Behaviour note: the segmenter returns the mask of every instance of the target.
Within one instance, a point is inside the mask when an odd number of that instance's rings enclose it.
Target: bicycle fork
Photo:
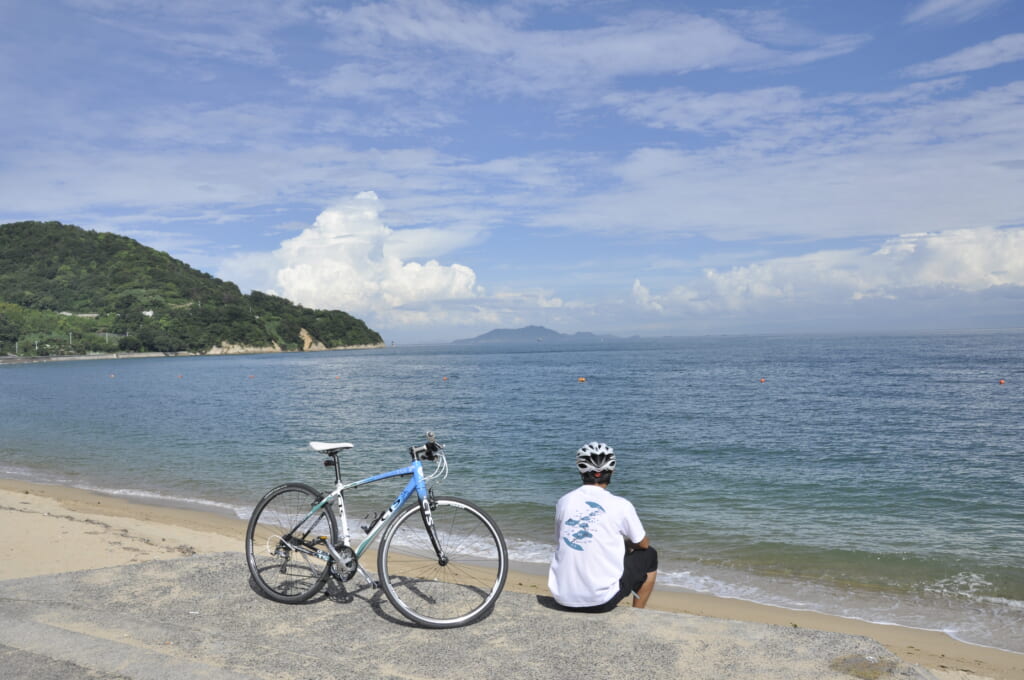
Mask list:
[[[432,509],[436,504],[432,489],[425,496],[421,497],[421,513],[424,523],[426,531],[430,539],[433,548],[437,556],[438,564],[443,567],[448,564],[449,559],[441,546],[436,533],[433,520]]]

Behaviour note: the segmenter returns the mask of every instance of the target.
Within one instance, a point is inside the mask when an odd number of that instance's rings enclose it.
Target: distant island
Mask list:
[[[280,297],[255,291],[244,295],[236,284],[221,280],[124,236],[87,230],[57,222],[20,222],[0,225],[0,357],[34,358],[129,353],[134,357],[147,353],[180,354],[227,354],[261,352],[300,351],[383,346],[382,338],[361,320],[339,310],[309,309]]]
[[[540,326],[532,325],[516,329],[496,329],[473,338],[456,340],[451,344],[477,344],[500,343],[504,344],[517,343],[562,343],[566,342],[579,343],[600,343],[609,340],[620,340],[622,339],[611,335],[598,335],[587,332],[579,332],[572,334],[565,334]]]

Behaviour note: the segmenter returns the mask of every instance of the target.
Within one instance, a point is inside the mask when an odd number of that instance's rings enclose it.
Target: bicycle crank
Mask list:
[[[331,573],[333,577],[340,581],[345,582],[351,579],[358,569],[358,563],[357,558],[352,548],[342,544],[334,545],[331,551],[334,560],[331,566]]]

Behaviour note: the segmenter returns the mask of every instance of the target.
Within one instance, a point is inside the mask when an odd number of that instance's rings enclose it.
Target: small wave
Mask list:
[[[690,571],[670,571],[659,573],[659,583],[669,586],[700,593],[710,594],[718,597],[756,601],[758,596],[763,596],[762,590],[753,586],[743,586],[723,581],[707,575],[695,574]]]
[[[981,575],[971,572],[960,572],[953,576],[935,581],[924,586],[924,591],[930,593],[947,597],[966,597],[971,598],[978,597],[980,592],[993,587],[992,582]]]
[[[0,467],[0,476],[39,484],[69,487],[104,495],[137,499],[144,503],[210,510],[223,514],[228,513],[240,519],[247,519],[252,508],[244,508],[226,503],[202,498],[178,496],[128,488],[114,488],[85,484],[77,480],[51,472],[35,470],[21,467],[4,465]]]
[[[85,486],[78,486],[84,490],[112,496],[135,498],[148,503],[200,509],[215,509],[220,514],[229,513],[240,519],[246,519],[251,512],[251,508],[244,508],[221,502],[197,498],[176,496],[133,489],[113,489],[101,487]]]
[[[553,547],[549,544],[541,543],[522,539],[506,538],[507,547],[509,552],[510,559],[517,562],[541,564],[547,566],[550,562],[553,551]]]
[[[55,473],[14,466],[5,465],[0,467],[0,476],[11,479],[16,479],[29,482],[42,484],[70,486],[71,482],[65,477],[58,476]]]
[[[1010,599],[1006,598],[985,596],[982,596],[977,599],[992,604],[1002,606],[1012,609],[1024,611],[1024,601]]]

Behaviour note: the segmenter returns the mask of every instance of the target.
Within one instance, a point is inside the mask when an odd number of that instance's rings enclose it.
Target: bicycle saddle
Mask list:
[[[314,442],[310,442],[310,447],[316,451],[326,455],[333,455],[339,453],[344,450],[353,448],[353,444],[349,443],[336,443]]]

